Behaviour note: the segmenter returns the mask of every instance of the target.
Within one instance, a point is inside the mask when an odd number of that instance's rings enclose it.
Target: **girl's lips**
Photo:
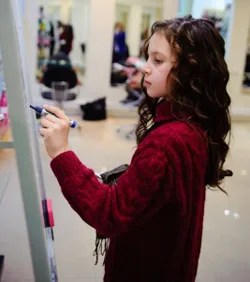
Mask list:
[[[152,84],[148,81],[146,79],[144,82],[144,86],[147,87],[148,87]]]

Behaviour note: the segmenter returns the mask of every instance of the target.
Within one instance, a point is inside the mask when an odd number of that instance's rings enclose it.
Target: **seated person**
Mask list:
[[[126,85],[125,89],[127,93],[127,97],[123,100],[122,99],[121,103],[129,105],[138,106],[143,97],[143,93],[141,85],[141,81],[143,76],[142,72],[140,70],[136,69],[131,77],[126,81]]]

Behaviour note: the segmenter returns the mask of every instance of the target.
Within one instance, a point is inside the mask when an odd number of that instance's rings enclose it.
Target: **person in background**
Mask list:
[[[106,253],[104,282],[126,282],[130,281],[143,282],[195,282],[201,248],[206,187],[212,187],[224,192],[222,182],[225,176],[231,176],[232,172],[223,168],[229,149],[229,135],[231,128],[229,109],[231,101],[227,89],[229,74],[224,58],[225,54],[224,40],[210,21],[205,19],[194,19],[190,16],[161,21],[154,23],[144,49],[146,60],[143,70],[144,77],[142,82],[145,98],[138,110],[139,118],[136,134],[138,146],[125,173],[120,176],[117,183],[111,186],[99,182],[93,170],[85,166],[70,148],[68,143],[69,119],[60,109],[45,104],[44,108],[54,114],[42,118],[40,132],[43,137],[48,154],[52,158],[51,167],[61,187],[63,194],[71,206],[85,222],[96,229],[98,233],[110,239]]]
[[[118,62],[124,62],[129,56],[129,52],[128,47],[126,41],[126,34],[124,29],[124,25],[120,22],[117,22],[115,25],[114,37],[113,44],[113,56],[112,61],[113,63]]]
[[[143,95],[143,90],[141,86],[141,82],[142,78],[143,75],[141,71],[137,69],[135,69],[135,70],[131,76],[131,77],[127,79],[125,87],[125,90],[127,94],[126,98],[121,101],[122,104],[130,106],[138,106],[142,100],[144,96]]]
[[[55,37],[54,26],[52,21],[50,21],[49,24],[50,28],[49,29],[50,42],[49,51],[49,57],[52,57],[54,55],[55,45]]]
[[[58,21],[58,29],[60,30],[59,35],[59,44],[60,42],[59,52],[61,52],[67,55],[69,55],[72,49],[73,45],[74,34],[72,26],[68,24],[64,24],[60,21]]]

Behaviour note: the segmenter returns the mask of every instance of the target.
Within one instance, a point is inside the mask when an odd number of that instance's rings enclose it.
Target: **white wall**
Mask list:
[[[245,62],[245,58],[247,50],[247,42],[248,32],[250,24],[250,0],[236,0],[233,5],[233,16],[230,31],[229,30],[227,61],[230,73],[229,92],[232,98],[232,113],[235,115],[247,115],[250,119],[250,95],[244,94],[242,92],[242,86],[243,74]]]
[[[74,34],[73,49],[71,54],[71,58],[72,62],[74,65],[78,65],[82,67],[85,66],[85,57],[82,52],[80,46],[81,43],[86,43],[87,41],[88,32],[89,24],[89,1],[87,0],[74,0],[72,4],[72,18],[71,23],[74,29]]]
[[[129,51],[131,56],[138,56],[139,52],[140,44],[141,24],[142,18],[142,6],[138,4],[134,4],[130,6],[127,27],[127,40],[126,40],[129,47]]]
[[[179,1],[177,0],[163,0],[163,19],[170,19],[174,17],[178,16],[179,5]]]
[[[86,56],[86,74],[84,82],[84,97],[90,100],[94,100],[101,97],[105,96],[109,93],[110,89],[110,77],[112,57],[113,35],[113,30],[115,18],[115,0],[107,0],[103,1],[97,0],[90,0],[89,19],[90,19],[89,23]]]

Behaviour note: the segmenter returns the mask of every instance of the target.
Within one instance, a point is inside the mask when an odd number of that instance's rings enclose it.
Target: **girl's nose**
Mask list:
[[[148,64],[145,64],[142,70],[143,74],[145,75],[148,74],[146,75],[150,74],[151,70],[150,69],[147,65]]]

